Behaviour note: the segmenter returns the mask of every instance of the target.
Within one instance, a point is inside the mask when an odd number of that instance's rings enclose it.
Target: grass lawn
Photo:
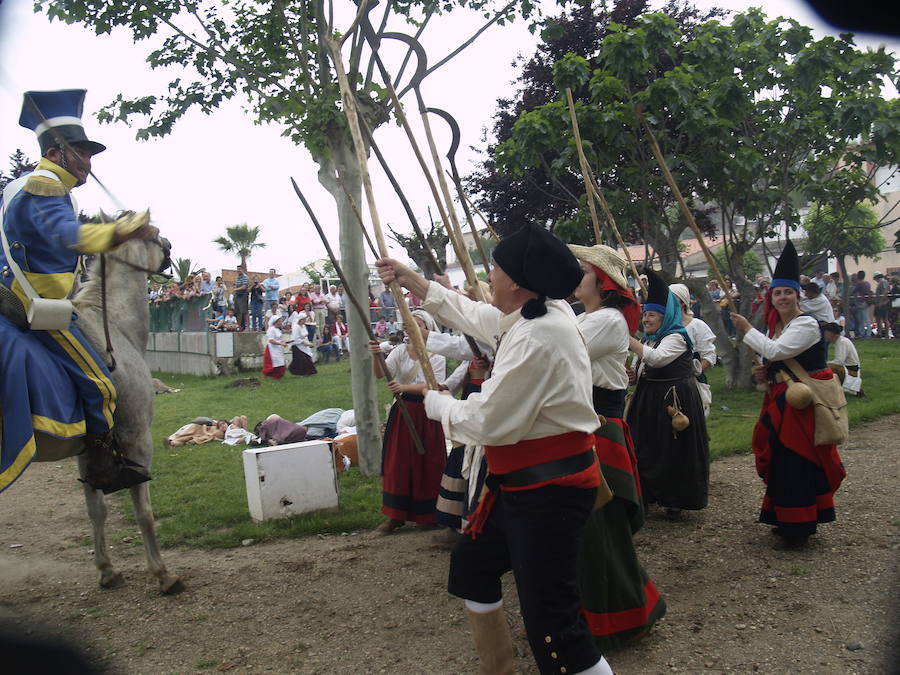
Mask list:
[[[318,375],[301,379],[288,374],[279,382],[251,372],[242,375],[257,376],[262,385],[257,388],[227,388],[235,378],[212,378],[181,375],[155,374],[167,384],[183,390],[178,394],[158,395],[152,433],[156,443],[153,469],[152,496],[162,546],[206,547],[210,548],[238,546],[243,539],[264,540],[370,528],[382,521],[380,477],[363,477],[355,467],[339,477],[341,509],[257,524],[249,519],[241,455],[243,448],[212,444],[171,449],[163,445],[163,438],[198,415],[221,419],[241,414],[248,415],[250,428],[272,412],[297,421],[318,410],[330,407],[351,408],[349,362],[320,365]],[[850,400],[850,426],[900,411],[900,342],[875,340],[855,342],[862,361],[863,383],[867,398]],[[708,425],[713,458],[750,451],[750,437],[759,409],[761,394],[724,392],[722,368],[713,368],[709,379],[713,390],[713,407]],[[390,394],[383,385],[379,389],[382,403],[389,404]]]

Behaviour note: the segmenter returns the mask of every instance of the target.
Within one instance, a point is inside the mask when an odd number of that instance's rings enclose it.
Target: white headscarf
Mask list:
[[[282,318],[279,314],[272,314],[274,315],[269,318],[268,327],[270,328],[274,327],[276,323],[277,322],[283,319]]]
[[[430,332],[440,332],[436,322],[432,315],[425,310],[417,309],[412,312],[413,317],[420,318],[425,323],[426,329]]]
[[[693,316],[693,313],[691,309],[690,296],[690,292],[686,285],[682,284],[671,284],[669,287],[670,290],[682,304],[682,312],[688,316]]]

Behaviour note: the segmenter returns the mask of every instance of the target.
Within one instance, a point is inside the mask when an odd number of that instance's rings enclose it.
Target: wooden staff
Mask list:
[[[462,196],[463,192],[462,183],[456,163],[455,158],[460,143],[461,135],[460,128],[454,117],[444,110],[432,107],[427,109],[427,112],[435,114],[442,118],[450,127],[452,135],[451,145],[446,155],[451,167],[450,174],[458,194],[477,250],[482,259],[484,270],[486,276],[490,274],[490,266],[488,258],[470,210]]]
[[[594,231],[596,244],[602,244],[601,231],[592,193],[592,186],[588,174],[589,169],[586,157],[584,152],[571,89],[567,87],[565,91],[572,126],[576,144],[580,167],[585,188],[586,200],[588,204]]]
[[[451,207],[449,214],[410,126],[388,72],[378,54],[380,38],[398,39],[408,45],[416,54],[418,59],[416,72],[411,81],[411,85],[416,93],[432,156],[439,168],[440,164],[430,132],[426,111],[420,93],[418,84],[424,76],[427,68],[424,51],[419,43],[409,36],[399,33],[386,33],[376,37],[370,23],[363,22],[363,29],[370,44],[374,59],[393,104],[395,113],[404,130],[427,181],[447,233],[459,261],[465,273],[467,281],[478,299],[485,301],[468,252],[464,246],[455,213]],[[452,202],[440,167],[438,175],[445,196],[452,207]]]
[[[461,192],[462,198],[482,221],[495,240],[500,241],[500,238],[497,233],[490,224],[482,212],[478,208],[465,192]]]
[[[428,242],[416,219],[408,200],[375,141],[372,132],[365,120],[361,118],[361,125],[370,146],[393,187],[405,210],[422,249],[436,270],[442,269],[434,252]]]
[[[356,297],[335,255],[321,226],[312,209],[295,180],[291,177],[291,182],[295,192],[305,208],[318,233],[335,270],[350,300],[360,317],[370,340],[377,340],[368,321],[368,314]],[[425,455],[425,449],[405,402],[399,393],[391,392],[406,424],[418,454]],[[384,356],[380,351],[375,357],[378,361],[387,382],[392,380],[391,373]]]
[[[712,271],[724,292],[731,311],[738,314],[737,309],[730,293],[730,285],[726,285],[724,278],[720,271],[715,259],[705,242],[703,235],[694,218],[692,213],[667,166],[663,155],[653,132],[639,107],[636,113],[646,134],[654,156],[665,178],[677,201],[686,220],[693,231]]]
[[[594,199],[600,204],[606,219],[613,231],[618,243],[621,247],[628,262],[636,282],[640,287],[646,299],[647,289],[641,278],[636,266],[624,241],[617,227],[615,219],[590,167],[585,156],[575,109],[573,96],[570,88],[566,88],[566,94],[569,111],[575,137],[578,155],[595,233],[595,241],[600,244],[600,229],[594,204]]]
[[[389,254],[381,226],[366,160],[366,152],[359,124],[359,114],[355,98],[351,89],[343,64],[339,44],[330,36],[324,37],[334,62],[342,97],[343,109],[349,126],[366,195],[375,236],[381,257],[386,258]],[[400,286],[395,280],[387,286],[398,300],[397,304],[416,356],[419,360],[427,386],[433,390],[438,390],[439,386],[430,364],[422,334],[409,308],[403,299],[403,294]]]

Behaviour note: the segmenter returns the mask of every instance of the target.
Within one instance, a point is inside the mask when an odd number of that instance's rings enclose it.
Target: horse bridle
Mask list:
[[[111,254],[103,253],[99,254],[100,260],[101,304],[102,320],[106,345],[106,351],[110,362],[108,367],[111,373],[116,370],[116,364],[108,326],[108,317],[106,283],[106,259],[107,255],[113,260],[134,270],[143,272],[149,275],[158,275],[172,278],[164,272],[171,267],[172,263],[170,256],[171,248],[170,242],[158,234],[154,237],[147,240],[158,245],[163,252],[164,256],[159,268],[155,270],[135,264]]]

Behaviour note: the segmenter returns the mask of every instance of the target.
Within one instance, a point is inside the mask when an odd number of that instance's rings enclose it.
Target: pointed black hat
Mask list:
[[[670,291],[668,285],[656,272],[649,268],[645,268],[644,273],[646,275],[648,288],[647,298],[643,308],[644,311],[650,310],[659,312],[664,315],[666,312]]]
[[[789,239],[785,245],[774,270],[772,283],[770,284],[770,288],[780,287],[779,286],[792,288],[799,292],[800,288],[799,279],[800,274],[799,257],[795,247]]]

